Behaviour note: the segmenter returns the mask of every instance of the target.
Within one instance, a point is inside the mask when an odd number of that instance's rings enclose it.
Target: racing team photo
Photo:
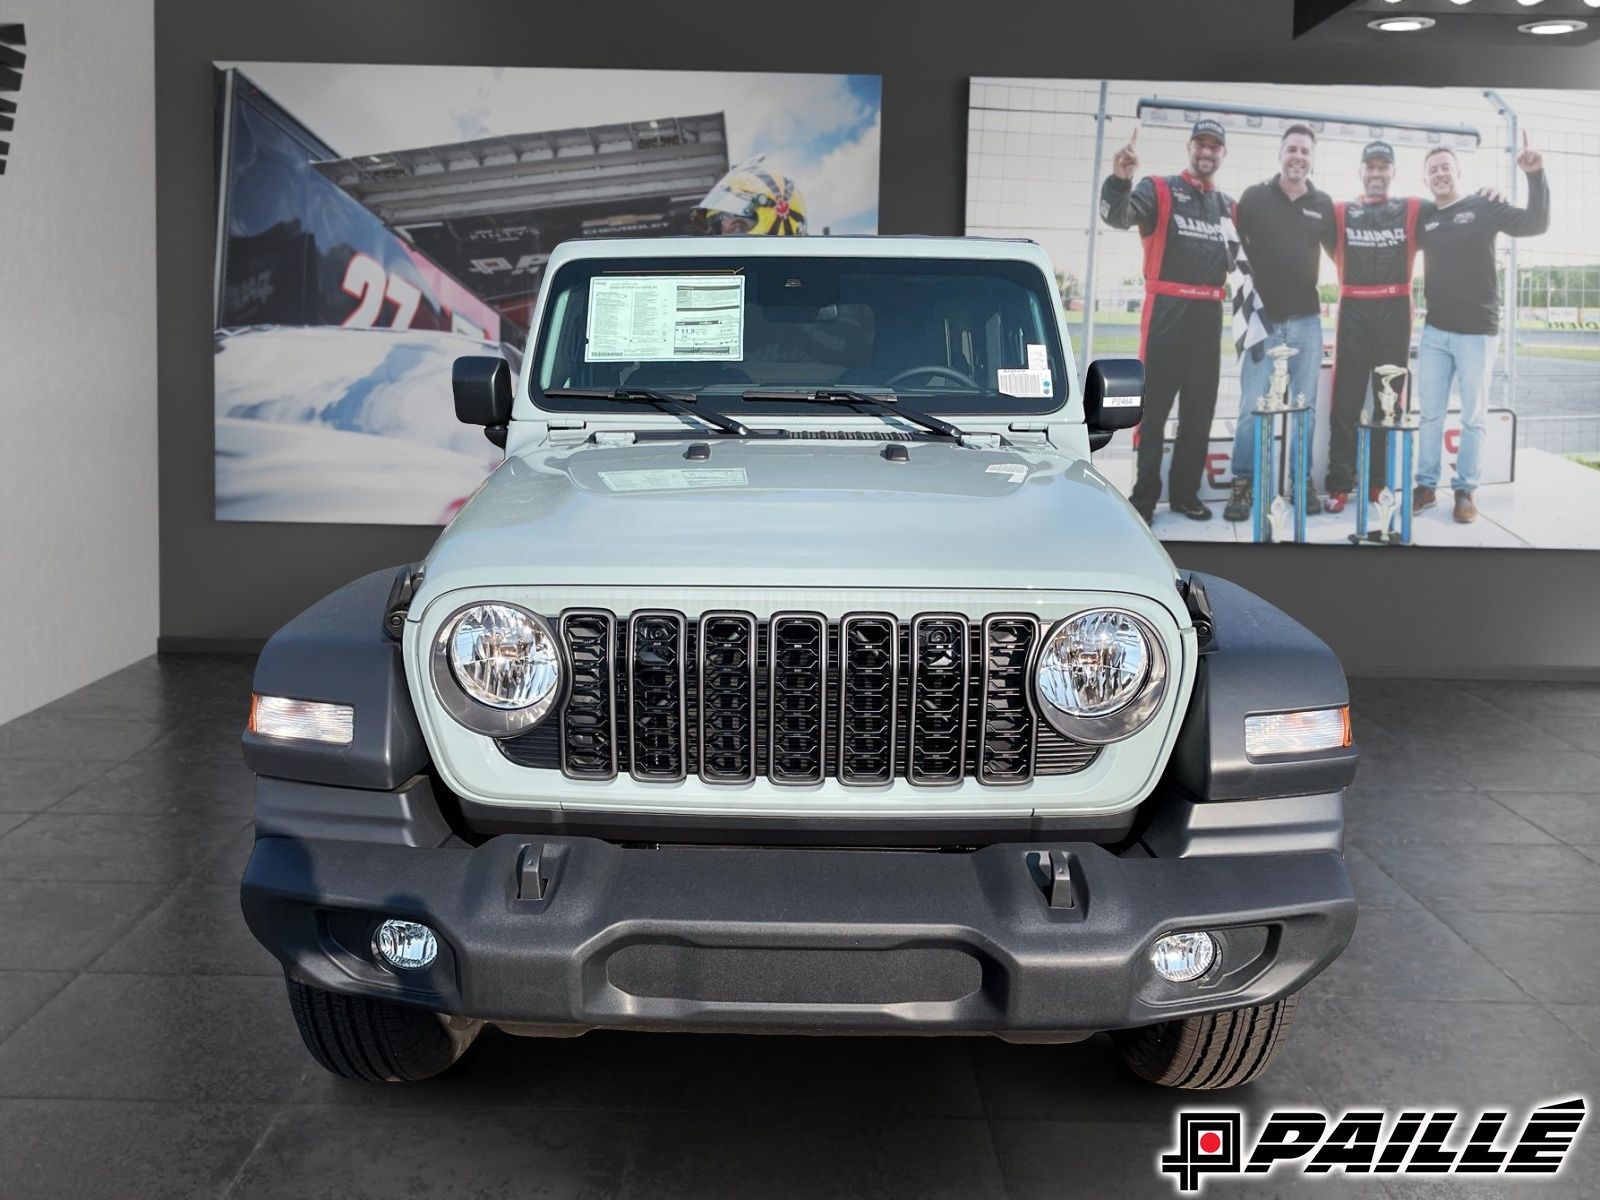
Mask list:
[[[1423,545],[1600,549],[1600,230],[1580,219],[1600,198],[1600,92],[991,79],[972,80],[968,138],[967,233],[1039,240],[1051,254],[1078,360],[1135,355],[1145,362],[1144,414],[1136,436],[1097,453],[1096,462],[1163,540],[1320,543],[1372,548]]]

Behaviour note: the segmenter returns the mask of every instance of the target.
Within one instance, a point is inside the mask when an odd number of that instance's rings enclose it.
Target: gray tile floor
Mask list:
[[[1123,1076],[1103,1038],[1070,1047],[1018,1047],[987,1039],[814,1039],[604,1034],[547,1043],[486,1034],[452,1074],[409,1089],[376,1089],[327,1077],[301,1050],[275,964],[250,938],[238,913],[236,883],[249,850],[251,785],[236,744],[248,693],[249,659],[171,656],[147,660],[0,729],[0,1194],[10,1200],[83,1196],[889,1196],[1174,1196],[1154,1167],[1184,1097],[1147,1088]],[[1274,1105],[1526,1105],[1600,1090],[1600,685],[1359,680],[1354,687],[1363,768],[1350,797],[1350,866],[1363,909],[1352,947],[1307,993],[1289,1050],[1265,1079],[1226,1098],[1256,1112]],[[1226,1194],[1508,1195],[1504,1183],[1297,1181],[1282,1177]],[[1520,1185],[1533,1197],[1600,1195],[1600,1130],[1589,1128],[1562,1180]]]

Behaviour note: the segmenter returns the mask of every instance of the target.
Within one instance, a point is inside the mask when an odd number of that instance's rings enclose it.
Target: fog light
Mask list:
[[[375,954],[384,962],[398,969],[420,969],[432,963],[437,955],[437,941],[432,930],[424,924],[401,920],[389,919],[382,922],[374,936],[373,947]]]
[[[1188,982],[1199,978],[1210,969],[1217,957],[1217,945],[1213,935],[1202,931],[1174,933],[1160,938],[1152,946],[1151,961],[1156,971],[1166,980],[1178,983]]]

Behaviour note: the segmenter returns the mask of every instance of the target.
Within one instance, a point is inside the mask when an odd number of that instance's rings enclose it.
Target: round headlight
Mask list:
[[[1113,610],[1095,610],[1075,615],[1057,627],[1045,647],[1039,670],[1040,691],[1052,706],[1076,717],[1101,717],[1113,713],[1134,699],[1148,676],[1151,654],[1148,639],[1129,614]]]
[[[522,609],[504,604],[485,604],[468,609],[454,621],[449,646],[452,671],[463,690],[475,701],[499,709],[524,709],[550,697],[560,677],[555,643],[541,621]]]
[[[433,659],[435,689],[448,711],[461,723],[492,736],[511,736],[538,724],[555,705],[562,678],[561,657],[554,636],[542,618],[518,606],[502,603],[486,603],[467,606],[446,621],[435,641]]]
[[[1045,640],[1036,671],[1036,686],[1043,714],[1058,731],[1077,740],[1098,744],[1118,740],[1132,734],[1154,714],[1164,690],[1166,667],[1160,639],[1144,619],[1123,610],[1095,609],[1076,614],[1057,623]]]

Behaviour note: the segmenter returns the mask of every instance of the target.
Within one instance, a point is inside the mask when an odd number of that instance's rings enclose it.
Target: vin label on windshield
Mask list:
[[[740,275],[689,275],[685,276],[613,276],[592,278],[590,286],[585,357],[588,362],[641,361],[735,361],[743,359],[744,276]]]

